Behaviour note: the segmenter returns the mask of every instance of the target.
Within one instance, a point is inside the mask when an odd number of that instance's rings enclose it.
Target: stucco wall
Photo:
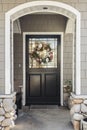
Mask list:
[[[81,13],[81,90],[82,94],[87,94],[87,0],[55,0],[58,1],[63,2],[72,6],[79,10]],[[0,93],[4,93],[5,79],[5,28],[4,24],[5,16],[5,12],[6,12],[12,8],[22,3],[27,2],[32,0],[0,0]]]

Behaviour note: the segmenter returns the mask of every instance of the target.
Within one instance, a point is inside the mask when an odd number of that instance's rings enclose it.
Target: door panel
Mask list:
[[[45,77],[45,96],[49,97],[53,97],[57,96],[57,86],[56,88],[57,84],[57,75],[55,74],[46,74]]]
[[[60,48],[60,36],[50,35],[27,35],[26,38],[26,105],[35,104],[60,104]],[[41,49],[39,48],[37,47],[41,47]]]
[[[29,75],[29,86],[30,90],[29,91],[30,93],[30,97],[34,97],[41,96],[41,75],[37,75],[35,74],[33,75]]]

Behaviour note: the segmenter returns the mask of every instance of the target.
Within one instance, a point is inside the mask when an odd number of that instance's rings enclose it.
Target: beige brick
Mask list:
[[[72,74],[72,70],[70,69],[64,69],[64,75],[70,74],[68,75]]]
[[[86,59],[86,54],[81,54],[81,61],[84,61],[85,63]]]
[[[64,64],[64,69],[71,69],[72,68],[72,64]]]
[[[11,9],[15,7],[15,4],[8,4],[8,8]]]
[[[0,62],[5,61],[5,54],[4,53],[0,53]]]
[[[5,28],[5,21],[4,20],[0,20],[0,29],[3,28]]]
[[[2,79],[0,79],[0,89],[2,85],[3,87],[5,83],[4,82],[4,78]]]
[[[87,86],[81,86],[81,94],[85,94],[86,96],[87,92]]]
[[[19,3],[14,3],[14,7],[18,6],[19,5],[21,4]]]
[[[71,42],[68,40],[67,42],[64,43],[64,46],[66,46],[67,47],[68,46],[68,47],[72,47],[72,42]],[[73,41],[73,40],[72,41]]]
[[[81,68],[82,70],[86,70],[87,68],[87,62],[81,62]]]
[[[87,3],[77,3],[76,5],[76,9],[78,9],[80,11],[87,11]],[[82,1],[83,1],[84,0],[82,0]]]
[[[83,70],[81,72],[81,77],[82,79],[87,78],[86,76],[86,72],[87,71]]]
[[[17,4],[18,3],[25,3],[27,1],[25,0],[15,0]]]
[[[87,0],[79,0],[80,3],[87,3]]]
[[[64,58],[64,63],[68,63],[66,64],[71,63],[72,63],[72,62],[71,58]]]
[[[3,4],[3,12],[5,12],[9,10],[9,4]]]
[[[83,19],[81,22],[81,28],[84,29],[85,27],[85,21]]]
[[[5,85],[1,86],[0,87],[0,94],[5,94],[5,89],[4,91],[5,87],[4,88]]]
[[[2,3],[8,4],[9,3],[15,3],[15,0],[2,0]]]
[[[4,37],[5,35],[5,31],[2,27],[0,30],[0,37]]]
[[[4,36],[0,36],[0,45],[4,45],[5,43],[5,37]]]
[[[87,36],[87,29],[81,29],[81,36]]]
[[[81,39],[81,44],[83,45],[87,45],[87,37],[82,36]]]
[[[87,77],[87,70],[86,72],[86,79]]]
[[[81,16],[82,20],[87,20],[87,12],[81,12]]]
[[[6,3],[8,4],[3,4],[3,12],[9,11],[11,9],[15,7],[15,4],[13,4],[9,3],[11,4]]]
[[[86,62],[87,60],[87,53],[86,55]]]
[[[87,20],[85,20],[84,23],[85,28],[87,28]]]
[[[64,48],[66,49],[63,51],[69,53],[72,52],[72,47],[68,47],[70,46]]]
[[[4,13],[0,13],[0,20],[4,20],[5,18],[5,14]]]
[[[4,53],[5,52],[5,48],[4,45],[0,45],[0,53]]]
[[[5,77],[5,73],[2,71],[0,71],[0,79],[3,79]]]
[[[72,53],[65,53],[64,51],[64,58],[71,58],[72,57]]]
[[[87,45],[85,43],[85,45],[81,47],[81,53],[87,53]]]
[[[2,4],[0,4],[0,12],[2,12]]]
[[[87,79],[85,78],[86,79],[82,79],[81,85],[85,87],[87,87]]]
[[[78,0],[68,0],[68,3],[71,3],[69,2],[74,3],[78,3]],[[67,0],[66,1],[67,3]]]
[[[5,66],[5,62],[0,62],[0,71],[4,71]]]
[[[66,74],[68,75],[64,75],[64,80],[71,80],[72,79],[72,75],[70,74]]]

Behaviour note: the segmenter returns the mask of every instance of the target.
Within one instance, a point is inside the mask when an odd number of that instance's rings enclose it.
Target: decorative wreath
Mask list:
[[[53,58],[53,53],[51,48],[49,44],[45,43],[37,42],[39,43],[35,43],[35,46],[33,50],[30,54],[30,56],[32,60],[35,59],[37,63],[38,62],[40,64],[51,62]]]

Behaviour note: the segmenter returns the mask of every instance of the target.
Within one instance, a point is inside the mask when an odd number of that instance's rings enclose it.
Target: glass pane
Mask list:
[[[57,68],[57,38],[29,38],[29,68]]]

